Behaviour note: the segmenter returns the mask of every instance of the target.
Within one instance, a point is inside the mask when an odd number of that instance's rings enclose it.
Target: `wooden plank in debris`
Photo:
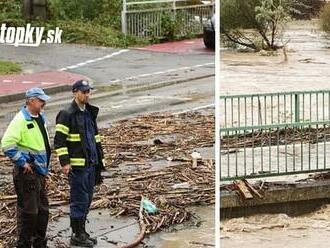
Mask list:
[[[253,196],[249,190],[249,189],[242,180],[238,180],[240,181],[235,181],[235,183],[239,190],[242,194],[245,199],[253,199]]]
[[[160,172],[158,173],[148,174],[141,176],[134,177],[130,178],[127,179],[128,182],[132,181],[136,181],[150,178],[160,176],[162,176],[167,175],[172,173],[170,172]]]
[[[261,199],[263,198],[263,195],[260,194],[249,182],[245,179],[243,179],[243,181],[248,188],[256,195]]]
[[[193,158],[192,168],[197,168],[197,158]]]
[[[49,202],[49,206],[60,206],[69,204],[69,201],[65,200],[60,200],[62,201],[53,201]]]
[[[9,195],[7,196],[0,196],[0,201],[4,201],[9,200],[17,199],[17,195]]]

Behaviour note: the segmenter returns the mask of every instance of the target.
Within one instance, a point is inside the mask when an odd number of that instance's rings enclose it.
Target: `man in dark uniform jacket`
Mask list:
[[[96,120],[99,109],[94,106],[89,104],[89,99],[91,87],[89,82],[84,80],[80,80],[73,83],[72,90],[74,99],[68,107],[58,113],[56,120],[56,131],[54,141],[54,145],[64,174],[69,176],[70,190],[70,223],[72,230],[71,241],[71,245],[87,247],[93,247],[97,242],[96,238],[92,238],[86,231],[85,226],[86,220],[90,205],[92,201],[94,186],[102,182],[101,174],[101,170],[104,170],[103,159],[103,153],[101,145],[101,139],[98,130]]]

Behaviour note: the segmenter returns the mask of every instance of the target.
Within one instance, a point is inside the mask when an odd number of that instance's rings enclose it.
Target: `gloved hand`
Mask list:
[[[103,182],[103,178],[101,174],[102,171],[105,171],[105,161],[103,158],[102,161],[101,159],[96,167],[95,172],[95,185],[98,185],[102,183]]]
[[[95,185],[98,185],[102,183],[103,182],[103,178],[101,174],[101,168],[98,166],[97,165],[95,172]]]

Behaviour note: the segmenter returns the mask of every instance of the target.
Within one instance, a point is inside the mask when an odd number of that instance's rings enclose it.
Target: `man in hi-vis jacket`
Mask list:
[[[56,131],[54,141],[54,145],[64,174],[69,176],[70,190],[70,223],[72,230],[71,240],[70,241],[71,245],[86,247],[93,247],[97,242],[96,238],[92,238],[86,231],[85,226],[86,220],[90,205],[92,201],[94,186],[102,182],[101,174],[101,170],[104,170],[103,159],[103,153],[101,145],[101,141],[97,126],[96,120],[99,109],[94,106],[89,104],[89,99],[91,87],[89,82],[84,80],[80,80],[73,83],[72,90],[74,99],[69,106],[59,112],[56,118]]]
[[[17,197],[17,233],[18,237],[17,244],[17,248],[47,248],[47,242],[46,235],[49,213],[49,206],[46,187],[46,179],[51,153],[45,117],[43,113],[43,108],[50,97],[46,95],[41,88],[32,88],[26,92],[26,103],[16,115],[10,123],[2,138],[1,143],[2,149],[7,157],[9,157],[14,164],[13,175],[14,184]]]

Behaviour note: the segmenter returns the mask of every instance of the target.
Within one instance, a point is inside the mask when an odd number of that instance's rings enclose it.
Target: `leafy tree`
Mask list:
[[[269,50],[275,50],[282,47],[284,45],[280,38],[285,30],[285,24],[291,20],[291,14],[300,12],[296,7],[307,7],[304,3],[297,0],[221,0],[220,3],[221,8],[220,21],[220,32],[224,39],[232,43],[238,44],[256,50],[264,49]]]

